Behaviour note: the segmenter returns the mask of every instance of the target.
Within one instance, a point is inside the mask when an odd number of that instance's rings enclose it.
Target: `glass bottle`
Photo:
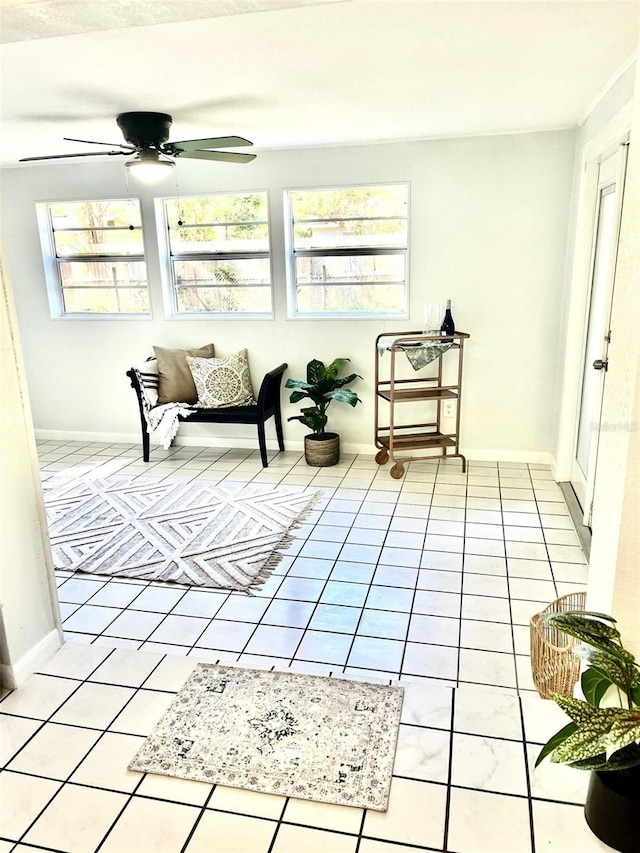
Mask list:
[[[446,304],[446,308],[443,321],[441,327],[441,331],[443,336],[455,334],[455,326],[451,310],[451,300],[449,299]]]

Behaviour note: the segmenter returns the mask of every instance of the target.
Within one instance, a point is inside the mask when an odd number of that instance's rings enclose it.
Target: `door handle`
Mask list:
[[[603,370],[608,371],[608,360],[597,359],[593,363],[593,368],[597,370]]]

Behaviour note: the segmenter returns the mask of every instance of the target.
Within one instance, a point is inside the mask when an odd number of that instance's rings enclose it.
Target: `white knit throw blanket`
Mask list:
[[[168,449],[178,430],[180,415],[185,416],[193,412],[194,408],[185,403],[171,402],[148,409],[145,406],[145,417],[147,424],[147,430],[150,435],[161,444],[164,449]]]

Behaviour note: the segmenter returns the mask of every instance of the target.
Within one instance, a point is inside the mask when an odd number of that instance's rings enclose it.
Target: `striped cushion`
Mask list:
[[[144,404],[147,409],[155,407],[158,402],[158,393],[159,377],[157,359],[150,358],[144,362],[133,367],[140,385]]]

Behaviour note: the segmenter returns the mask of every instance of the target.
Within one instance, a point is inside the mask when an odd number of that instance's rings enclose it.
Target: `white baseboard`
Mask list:
[[[461,452],[468,460],[498,462],[518,462],[549,465],[552,459],[551,454],[544,452],[517,450],[490,450],[461,448]],[[341,449],[343,453],[354,454],[375,455],[379,449],[372,444],[364,444],[345,442],[341,442]],[[287,441],[287,449],[300,450],[304,449],[303,441],[295,442]],[[425,453],[424,460],[431,458],[435,460],[441,458],[438,454],[430,456]],[[416,456],[420,458],[420,451],[416,451]]]
[[[103,442],[111,444],[116,443],[128,443],[132,444],[141,442],[140,432],[132,433],[114,433],[87,431],[47,429],[40,429],[36,428],[34,432],[37,440],[70,441]]]
[[[465,455],[467,459],[474,461],[509,462],[526,463],[544,465],[552,465],[554,461],[553,455],[549,452],[540,451],[489,449],[491,450],[462,448],[461,452]]]
[[[196,446],[224,448],[232,448],[259,450],[257,436],[249,437],[227,437],[183,436],[177,435],[175,442],[175,446]],[[304,443],[286,440],[286,450],[302,450]],[[271,439],[266,437],[266,445],[269,450],[278,450],[278,444],[276,438]]]
[[[111,433],[83,431],[36,429],[35,434],[37,440],[103,442],[110,444],[118,443],[139,444],[142,452],[140,433]],[[257,437],[253,436],[240,437],[222,436],[217,437],[201,435],[193,436],[181,434],[177,436],[174,442],[174,446],[191,446],[214,447],[243,448],[257,449]],[[267,438],[267,447],[274,450],[278,448],[276,439]],[[151,451],[159,446],[151,442]],[[295,442],[287,442],[287,444],[295,444]]]
[[[544,465],[552,465],[554,461],[553,454],[540,451],[512,450],[490,450],[461,448],[461,452],[468,460],[475,461],[502,462],[514,462]],[[346,442],[341,442],[341,452],[348,454],[361,454],[373,456],[379,451],[373,444],[362,444]],[[304,445],[303,441],[286,441],[287,450],[304,450]],[[429,456],[425,455],[424,459],[432,458],[436,460],[442,458],[437,455]]]
[[[13,690],[19,687],[37,670],[62,646],[63,642],[59,630],[56,628],[52,630],[18,660],[14,663],[0,665],[0,681],[3,687]]]
[[[500,462],[515,462],[548,465],[555,465],[553,453],[540,451],[492,449],[482,449],[462,448],[461,452],[470,460]],[[140,444],[140,433],[109,433],[36,429],[36,439],[43,440],[75,441]],[[256,436],[220,436],[179,434],[175,441],[175,446],[196,446],[222,448],[258,449]],[[373,443],[346,442],[341,442],[341,451],[346,454],[356,454],[375,455],[377,449]],[[286,443],[287,450],[302,452],[304,448],[304,437],[293,440],[287,438]],[[267,438],[267,446],[269,450],[278,450],[276,438]],[[152,454],[155,445],[151,445]]]

